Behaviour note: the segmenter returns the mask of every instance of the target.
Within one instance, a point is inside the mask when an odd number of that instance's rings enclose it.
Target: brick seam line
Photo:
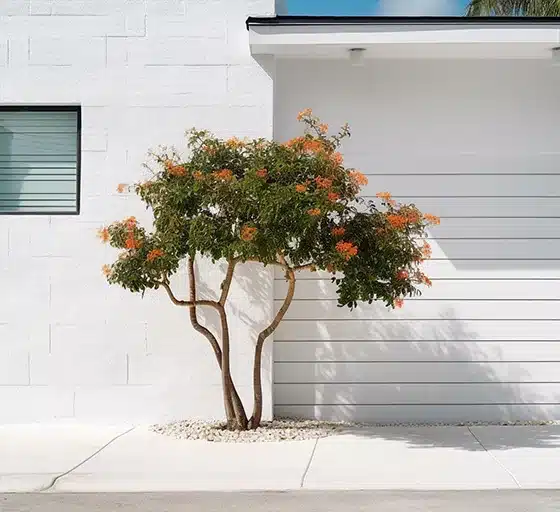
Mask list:
[[[305,479],[310,468],[318,443],[320,438],[316,438],[315,443],[308,462],[305,469],[300,482],[300,488],[304,488]]]
[[[134,426],[129,429],[119,434],[110,440],[102,446],[91,455],[70,469],[63,473],[54,477],[50,483],[46,486],[34,492],[45,492],[51,490],[56,484],[59,480],[74,471],[93,458],[105,449],[114,442],[134,430],[137,426]]]
[[[510,476],[518,488],[522,488],[519,482],[510,470],[509,470],[490,452],[473,432],[470,427],[467,426],[467,428],[470,433],[478,443],[493,460]]]

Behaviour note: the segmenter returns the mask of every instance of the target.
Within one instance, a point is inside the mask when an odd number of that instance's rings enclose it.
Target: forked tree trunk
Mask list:
[[[288,268],[285,275],[289,284],[287,293],[281,308],[270,325],[259,334],[256,345],[255,350],[253,369],[253,393],[254,397],[253,412],[249,424],[249,429],[255,429],[260,426],[262,418],[263,399],[262,392],[262,353],[265,341],[276,329],[285,315],[290,306],[294,296],[296,279],[295,278],[295,273],[292,269]]]

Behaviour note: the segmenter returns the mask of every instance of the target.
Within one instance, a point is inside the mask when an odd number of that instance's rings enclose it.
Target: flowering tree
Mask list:
[[[231,429],[254,429],[260,425],[262,413],[261,363],[263,346],[282,320],[293,299],[298,271],[324,271],[330,272],[337,289],[339,306],[355,307],[359,301],[381,301],[391,308],[402,307],[404,297],[419,294],[418,285],[432,285],[420,269],[421,262],[430,256],[430,247],[424,239],[426,226],[440,222],[436,217],[422,214],[414,205],[397,204],[388,193],[378,193],[375,202],[358,198],[360,187],[368,183],[366,177],[357,170],[345,168],[338,149],[342,140],[351,134],[346,125],[335,135],[328,136],[328,125],[322,124],[308,108],[297,117],[305,126],[305,134],[283,144],[262,139],[243,141],[234,138],[224,141],[205,131],[188,131],[189,158],[183,159],[173,150],[164,150],[152,155],[155,165],[151,180],[132,186],[154,215],[153,230],[149,232],[133,217],[114,223],[100,231],[100,238],[122,251],[115,263],[103,267],[108,282],[142,294],[146,289],[163,289],[175,305],[188,308],[192,325],[210,343],[221,371],[227,427]],[[252,414],[248,417],[230,373],[230,334],[225,306],[237,263],[256,262],[281,268],[289,285],[284,301],[272,321],[256,338],[253,369],[254,404]],[[218,300],[199,298],[196,289],[195,259],[200,256],[227,261],[227,269]],[[170,277],[183,264],[187,265],[190,288],[188,300],[176,297],[170,285]],[[198,321],[197,312],[200,307],[214,308],[220,316],[220,334],[216,334]],[[120,192],[128,187],[119,184]]]

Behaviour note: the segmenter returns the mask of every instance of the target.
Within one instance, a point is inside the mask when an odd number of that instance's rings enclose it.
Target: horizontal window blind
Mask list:
[[[79,108],[0,108],[0,214],[19,213],[53,214],[62,213],[78,213],[79,208],[80,120]]]

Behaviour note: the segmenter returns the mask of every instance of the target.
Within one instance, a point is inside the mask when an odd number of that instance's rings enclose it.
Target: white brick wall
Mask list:
[[[4,0],[0,2],[0,104],[78,104],[82,106],[82,208],[80,216],[0,216],[0,338],[0,422],[39,421],[72,417],[90,420],[156,421],[167,418],[220,417],[223,410],[217,365],[208,343],[190,328],[187,311],[171,305],[164,293],[149,292],[144,299],[106,284],[99,268],[113,259],[114,254],[95,239],[96,230],[103,224],[130,215],[150,219],[136,197],[116,194],[116,184],[141,179],[145,171],[140,167],[148,150],[161,144],[182,146],[184,131],[192,126],[208,128],[223,136],[272,136],[272,78],[250,57],[245,22],[247,15],[272,15],[275,0]],[[255,333],[271,318],[271,274],[254,269],[241,269],[246,277],[232,287],[232,366],[250,409],[250,365]],[[201,269],[201,288],[216,289],[224,270],[204,263]],[[267,413],[271,413],[271,350],[265,356],[265,400]],[[177,293],[186,293],[184,274],[177,278]],[[261,307],[248,299],[257,293],[263,299]]]

